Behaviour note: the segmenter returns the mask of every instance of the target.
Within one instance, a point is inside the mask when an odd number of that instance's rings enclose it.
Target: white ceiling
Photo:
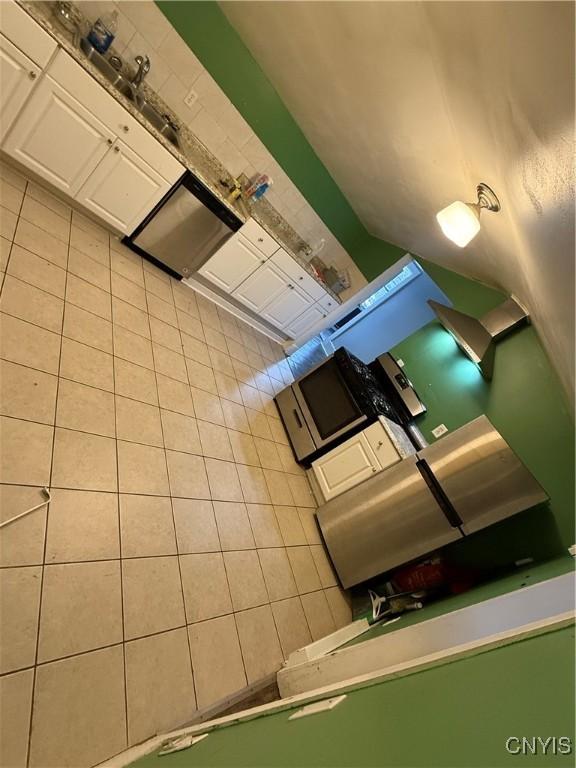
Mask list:
[[[223,9],[279,93],[317,153],[369,231],[427,259],[517,295],[526,305],[569,394],[574,388],[574,212],[573,183],[574,93],[574,4],[568,2],[246,2],[221,2]],[[435,213],[455,199],[473,201],[478,181],[489,183],[501,198],[502,210],[500,214],[483,213],[483,230],[468,248],[462,250],[445,239],[435,221]]]

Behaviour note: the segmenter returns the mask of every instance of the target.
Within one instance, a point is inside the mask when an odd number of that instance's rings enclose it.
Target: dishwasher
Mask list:
[[[121,241],[136,252],[164,269],[175,277],[185,278],[197,271],[215,251],[219,249],[242,225],[242,221],[204,185],[188,170],[131,235]]]

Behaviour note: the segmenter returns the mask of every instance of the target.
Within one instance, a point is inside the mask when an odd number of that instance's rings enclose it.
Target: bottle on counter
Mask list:
[[[255,177],[245,191],[246,196],[253,200],[257,200],[261,198],[272,184],[273,182],[271,178],[266,174],[262,174]]]
[[[117,30],[118,20],[118,12],[115,10],[110,13],[102,14],[94,23],[88,35],[88,39],[97,51],[103,54],[107,51],[114,39]]]

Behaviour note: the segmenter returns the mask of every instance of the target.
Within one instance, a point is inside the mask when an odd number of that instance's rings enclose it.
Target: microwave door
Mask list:
[[[532,475],[485,416],[481,416],[417,453],[425,462],[462,522],[462,532],[469,534],[547,500],[548,496]]]

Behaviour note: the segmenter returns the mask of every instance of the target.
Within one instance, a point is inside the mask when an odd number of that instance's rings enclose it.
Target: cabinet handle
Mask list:
[[[109,138],[107,139],[107,143],[110,147],[113,143],[113,140]]]
[[[300,277],[297,279],[302,280],[304,279],[303,276],[298,276]]]
[[[258,240],[258,242],[263,242],[263,238],[259,237]]]
[[[116,153],[120,152],[120,149],[117,145],[116,147],[115,145],[114,150]]]
[[[378,441],[377,446],[379,448],[383,446],[383,441]]]
[[[294,286],[290,284],[288,286],[290,289],[294,289]]]
[[[33,71],[29,71],[29,77],[31,80],[35,80],[37,77],[37,73]]]
[[[375,473],[379,470],[375,467],[372,467],[372,472]]]
[[[129,126],[125,125],[123,127],[123,131],[127,133],[129,130]]]

